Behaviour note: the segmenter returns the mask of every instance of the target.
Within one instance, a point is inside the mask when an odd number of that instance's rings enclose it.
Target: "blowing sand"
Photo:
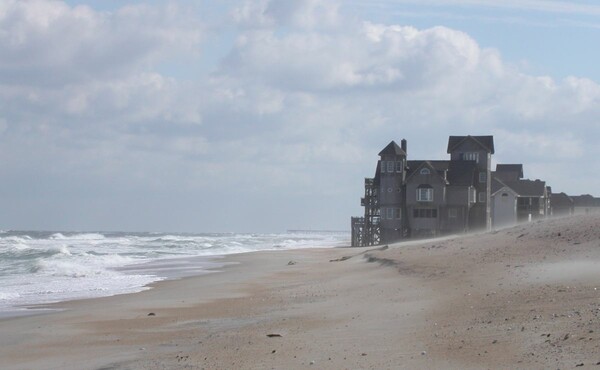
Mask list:
[[[155,284],[153,289],[141,293],[57,304],[64,311],[0,320],[0,368],[9,369],[309,369],[545,369],[600,368],[600,216],[546,220],[491,233],[393,245],[381,248],[347,248],[254,253],[230,256],[223,272]]]

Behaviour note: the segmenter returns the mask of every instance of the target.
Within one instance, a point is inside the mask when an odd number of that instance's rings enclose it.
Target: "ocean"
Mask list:
[[[148,284],[162,280],[202,274],[222,267],[223,263],[219,261],[223,255],[264,250],[280,250],[304,248],[329,247],[349,245],[350,234],[342,232],[291,232],[279,234],[263,234],[207,233],[200,234],[134,233],[115,232],[103,233],[0,231],[0,317],[28,313],[29,306],[75,299],[98,297],[137,292],[147,289]]]

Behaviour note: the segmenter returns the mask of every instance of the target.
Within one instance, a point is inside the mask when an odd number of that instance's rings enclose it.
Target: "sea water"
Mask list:
[[[146,289],[148,284],[160,280],[200,274],[219,267],[219,257],[229,254],[265,250],[278,250],[349,245],[349,233],[318,232],[314,233],[293,232],[278,234],[176,234],[154,233],[96,233],[0,231],[0,316],[18,313],[30,306],[74,299],[97,297],[136,292]]]

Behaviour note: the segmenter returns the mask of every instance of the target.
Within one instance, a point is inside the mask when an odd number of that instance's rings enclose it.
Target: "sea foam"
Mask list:
[[[275,234],[213,234],[108,233],[28,232],[8,231],[0,234],[0,311],[14,311],[16,307],[67,300],[136,292],[146,289],[150,282],[202,273],[208,269],[218,267],[219,263],[205,259],[229,254],[255,251],[337,246],[348,243],[349,235],[345,233],[301,234],[297,233]]]

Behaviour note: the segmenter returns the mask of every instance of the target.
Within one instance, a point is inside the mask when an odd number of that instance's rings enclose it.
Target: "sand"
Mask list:
[[[443,369],[545,369],[600,368],[600,216],[576,217],[546,220],[489,233],[391,245],[387,247],[319,249],[242,254],[226,257],[231,264],[212,274],[154,284],[151,290],[135,294],[54,304],[63,311],[0,320],[0,368],[5,369]]]

